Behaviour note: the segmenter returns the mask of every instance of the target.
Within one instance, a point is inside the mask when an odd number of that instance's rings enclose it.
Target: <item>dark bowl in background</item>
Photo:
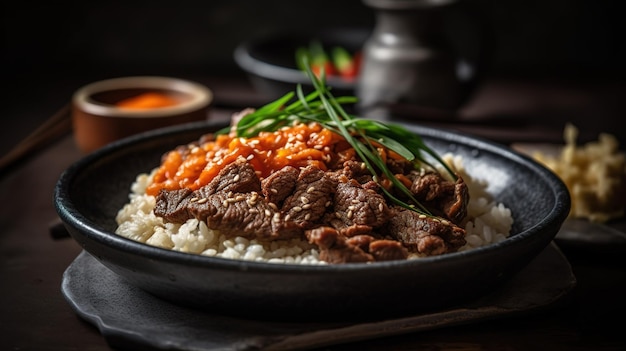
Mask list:
[[[469,174],[476,178],[490,181],[489,191],[495,199],[511,209],[514,221],[510,237],[501,242],[472,250],[413,260],[378,262],[369,264],[309,265],[277,264],[228,259],[189,254],[151,246],[116,235],[116,214],[129,199],[130,186],[138,174],[148,172],[160,164],[161,155],[179,145],[194,141],[204,133],[216,131],[225,126],[211,123],[196,123],[148,132],[113,143],[83,158],[68,168],[61,176],[55,188],[54,200],[57,212],[72,237],[97,260],[132,284],[164,300],[197,309],[243,317],[289,320],[319,320],[336,321],[362,316],[372,318],[407,315],[457,305],[490,292],[522,269],[550,243],[558,232],[570,209],[570,197],[566,186],[555,174],[531,159],[504,146],[469,136],[443,130],[407,125],[409,129],[421,135],[426,143],[440,153],[451,152],[464,157],[464,166]]]
[[[316,32],[280,33],[261,36],[250,39],[238,45],[234,52],[234,60],[241,69],[247,73],[254,87],[261,93],[271,99],[275,99],[293,90],[296,84],[302,84],[303,88],[313,90],[312,84],[306,74],[296,67],[296,49],[302,46],[307,47],[312,40],[318,40],[326,49],[335,46],[341,46],[353,54],[361,50],[366,40],[371,33],[371,29],[357,28],[330,28]],[[332,88],[335,96],[354,95],[355,91],[356,80],[346,80],[336,76],[328,76],[327,85]]]

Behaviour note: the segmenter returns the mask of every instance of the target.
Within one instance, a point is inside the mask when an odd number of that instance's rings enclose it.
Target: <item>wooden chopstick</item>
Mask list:
[[[12,165],[21,159],[41,149],[62,136],[70,132],[72,128],[72,123],[70,113],[70,105],[66,104],[26,137],[16,145],[5,155],[0,160],[0,173],[2,173]]]

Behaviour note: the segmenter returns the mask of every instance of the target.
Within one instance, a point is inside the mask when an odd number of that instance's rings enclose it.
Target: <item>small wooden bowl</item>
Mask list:
[[[89,153],[105,145],[122,138],[150,130],[184,123],[200,121],[208,119],[208,112],[213,96],[211,90],[201,84],[176,78],[153,76],[137,76],[117,78],[90,83],[76,91],[72,99],[72,117],[75,141],[80,150]],[[170,106],[141,108],[125,108],[119,106],[119,102],[148,93],[155,93],[172,99],[176,102]]]

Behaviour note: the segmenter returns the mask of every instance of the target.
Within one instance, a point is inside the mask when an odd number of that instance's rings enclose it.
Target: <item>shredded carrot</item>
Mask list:
[[[131,109],[146,109],[166,107],[175,105],[179,103],[179,101],[172,97],[166,94],[155,92],[149,92],[125,99],[120,101],[115,104],[117,107]]]
[[[410,189],[412,185],[413,182],[405,175],[403,174],[395,174],[396,179],[403,183],[404,186]]]
[[[267,177],[273,172],[279,170],[288,165],[296,167],[304,167],[308,165],[314,165],[325,171],[332,158],[341,159],[337,154],[338,149],[354,158],[354,151],[345,148],[345,138],[327,129],[316,123],[291,125],[272,132],[261,132],[258,136],[250,138],[240,138],[231,133],[218,135],[215,139],[199,145],[190,144],[186,150],[177,149],[169,152],[165,157],[161,165],[155,172],[152,184],[147,189],[147,194],[156,195],[162,189],[172,190],[184,188],[195,190],[209,183],[224,167],[240,158],[246,158],[261,178]]]

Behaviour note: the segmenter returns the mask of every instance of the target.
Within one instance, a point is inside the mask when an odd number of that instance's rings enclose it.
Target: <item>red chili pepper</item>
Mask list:
[[[359,73],[361,68],[363,56],[361,51],[357,51],[353,56],[353,60],[354,76],[356,77]]]
[[[356,52],[353,56],[345,49],[341,47],[334,47],[332,53],[333,62],[339,75],[343,78],[347,80],[352,80],[356,78],[359,72],[361,61],[361,52]]]
[[[336,70],[332,63],[329,59],[323,47],[320,42],[316,41],[312,41],[309,46],[309,52],[311,59],[311,67],[312,71],[317,77],[321,77],[322,70],[324,71],[326,76],[336,75]]]

